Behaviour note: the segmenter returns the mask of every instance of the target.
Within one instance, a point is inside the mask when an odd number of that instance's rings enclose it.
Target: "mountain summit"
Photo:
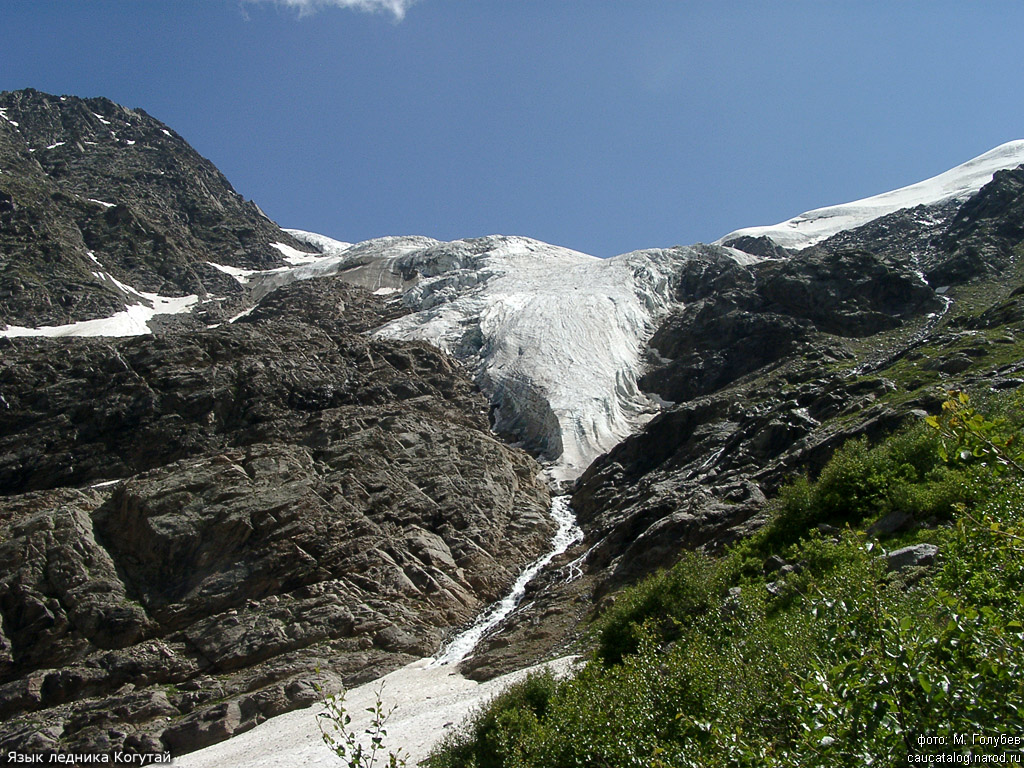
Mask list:
[[[108,319],[135,306],[134,323],[64,328],[62,333],[123,335],[148,331],[144,322],[160,312],[188,311],[198,316],[219,317],[241,292],[234,280],[209,265],[209,261],[244,268],[266,268],[286,264],[273,244],[297,245],[252,203],[241,198],[218,170],[165,125],[141,110],[128,109],[103,98],[85,99],[26,91],[0,93],[0,323],[19,327],[66,326],[78,321]]]

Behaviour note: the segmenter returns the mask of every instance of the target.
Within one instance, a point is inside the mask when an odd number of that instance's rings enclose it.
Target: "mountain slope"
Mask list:
[[[950,202],[961,203],[970,197],[991,180],[996,171],[1015,167],[1024,162],[1024,141],[1011,141],[932,178],[901,188],[853,202],[812,210],[776,225],[748,227],[733,231],[715,242],[722,245],[743,246],[736,243],[766,237],[777,245],[790,250],[799,250],[815,244],[841,232],[859,227],[873,220],[894,212],[919,206],[934,207]]]
[[[373,341],[358,331],[383,321],[390,310],[381,301],[342,284],[310,281],[284,289],[246,319],[220,328],[122,340],[7,340],[1,365],[0,559],[0,749],[24,751],[189,751],[240,732],[275,714],[316,701],[315,683],[334,688],[368,680],[436,650],[444,636],[504,593],[522,567],[546,549],[553,529],[537,463],[495,439],[487,429],[486,404],[450,357],[423,344]]]
[[[817,473],[843,443],[860,435],[874,440],[938,408],[950,388],[1017,388],[1024,380],[1024,168],[1000,171],[968,201],[947,204],[940,218],[921,208],[897,211],[792,254],[741,263],[714,250],[684,262],[675,278],[676,302],[649,341],[653,352],[640,388],[674,403],[591,465],[576,483],[571,501],[586,538],[541,579],[519,621],[492,636],[464,667],[482,678],[514,668],[525,649],[535,657],[576,637],[581,624],[611,601],[619,588],[677,560],[689,548],[714,552],[763,525],[767,501],[795,475]]]
[[[231,188],[226,179],[172,130],[143,111],[127,109],[105,99],[82,99],[29,90],[0,93],[0,323],[25,327],[66,325],[76,321],[106,318],[131,306],[152,307],[154,296],[191,297],[202,313],[216,317],[241,294],[238,284],[206,262],[211,261],[239,267],[263,268],[285,264],[273,243],[298,244]]]
[[[1007,262],[997,275],[979,266],[937,294],[918,270],[914,249],[898,252],[890,238],[869,224],[778,262],[758,262],[724,288],[720,286],[668,318],[651,342],[671,361],[648,373],[643,384],[682,402],[592,466],[579,485],[575,501],[583,522],[640,503],[649,521],[652,545],[664,534],[668,519],[651,519],[652,489],[667,481],[681,497],[671,504],[660,490],[653,493],[663,509],[677,509],[700,488],[719,503],[731,500],[733,509],[718,508],[725,515],[709,528],[688,514],[679,519],[691,544],[719,543],[730,538],[728,518],[743,522],[743,494],[729,494],[735,483],[755,482],[745,494],[768,494],[795,468],[818,469],[834,448],[854,434],[879,434],[921,409],[934,408],[943,388],[962,386],[971,380],[1013,386],[1019,363],[1015,314],[1008,311],[998,334],[1005,346],[991,346],[976,334],[957,329],[978,311],[989,312],[1013,299],[1021,277],[1021,238],[1001,240]],[[1010,202],[1005,181],[1023,174],[1020,170],[1005,172],[960,208],[949,224],[930,233],[948,262],[968,245],[960,232],[973,231],[975,239],[990,241],[995,231],[1019,231],[1024,184],[1018,184]],[[621,546],[640,547],[635,528]],[[907,359],[920,361],[920,372],[909,374]],[[622,568],[644,560],[635,554],[622,561]],[[701,502],[693,510],[715,508],[715,503]],[[1002,201],[1001,214],[991,215],[997,201]],[[956,350],[973,348],[969,356]]]
[[[720,244],[639,251],[603,260],[526,238],[495,235],[446,243],[423,237],[392,237],[354,244],[277,228],[168,128],[144,114],[106,102],[23,92],[0,95],[0,380],[0,580],[0,747],[57,751],[74,748],[185,751],[223,738],[313,699],[312,670],[330,666],[347,683],[366,679],[435,648],[513,581],[518,569],[545,549],[552,527],[541,466],[494,435],[518,442],[545,462],[548,482],[569,489],[586,538],[540,574],[521,608],[462,667],[483,678],[572,646],[586,620],[624,585],[698,547],[713,551],[762,524],[766,501],[795,473],[814,472],[851,436],[877,437],[939,403],[938,388],[973,385],[1016,387],[1024,380],[1021,244],[1024,234],[1024,143],[1013,142],[919,186],[806,215],[784,226],[727,235]],[[21,339],[33,331],[72,338]]]

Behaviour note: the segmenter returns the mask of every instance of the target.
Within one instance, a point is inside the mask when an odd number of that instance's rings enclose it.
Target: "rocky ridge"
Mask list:
[[[30,90],[0,93],[0,324],[28,326],[55,325],[109,316],[144,299],[131,290],[173,297],[197,295],[202,316],[214,322],[232,311],[244,292],[236,281],[208,262],[244,268],[268,268],[285,264],[275,242],[302,249],[299,243],[266,217],[253,202],[242,199],[214,166],[190,147],[178,134],[140,109],[128,109],[106,99],[56,96]]]

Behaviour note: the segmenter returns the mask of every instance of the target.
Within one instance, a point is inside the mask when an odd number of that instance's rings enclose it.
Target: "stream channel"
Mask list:
[[[524,569],[512,586],[508,595],[492,604],[482,612],[473,624],[446,644],[431,661],[430,666],[441,666],[457,664],[471,654],[479,641],[492,629],[502,622],[518,607],[524,596],[528,583],[556,557],[583,538],[583,534],[570,507],[570,496],[553,496],[551,504],[551,515],[558,527],[553,539],[551,550]]]
[[[551,513],[558,526],[549,552],[529,565],[519,576],[507,596],[488,607],[469,628],[452,639],[435,657],[417,660],[375,681],[344,691],[344,706],[351,719],[347,729],[358,736],[366,749],[370,746],[366,732],[377,703],[392,713],[387,722],[387,739],[383,750],[400,752],[410,766],[416,766],[444,736],[506,686],[525,677],[534,669],[547,668],[560,675],[571,669],[575,657],[566,657],[479,683],[461,676],[455,666],[472,652],[481,638],[515,611],[525,595],[526,585],[552,560],[582,538],[566,495],[552,498]],[[232,738],[174,759],[177,768],[279,768],[283,766],[337,768],[344,763],[323,743],[317,707],[284,713]]]

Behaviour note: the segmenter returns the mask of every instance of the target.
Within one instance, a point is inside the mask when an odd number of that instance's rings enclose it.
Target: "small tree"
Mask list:
[[[347,768],[376,768],[379,760],[385,759],[385,748],[384,741],[387,736],[386,723],[398,705],[385,710],[383,703],[383,680],[376,692],[374,706],[366,709],[373,716],[362,735],[369,738],[368,748],[356,732],[350,729],[351,717],[344,705],[345,692],[323,698],[324,710],[318,716],[317,721],[324,743],[340,758],[344,761]],[[400,750],[386,752],[386,768],[406,768],[407,756]],[[322,694],[322,687],[317,687]]]

